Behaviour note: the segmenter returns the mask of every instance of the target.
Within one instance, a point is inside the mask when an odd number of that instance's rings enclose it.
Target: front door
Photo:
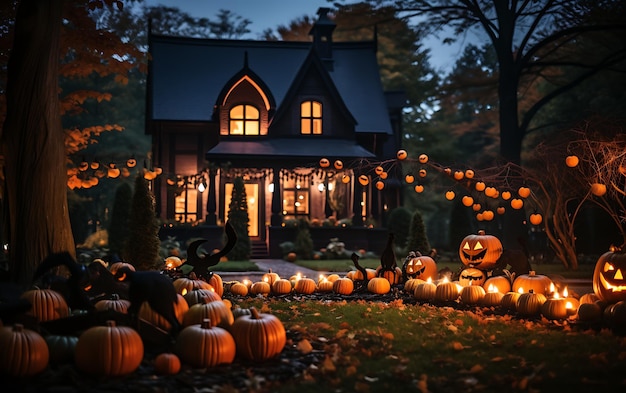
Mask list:
[[[262,209],[265,205],[263,200],[261,200],[262,195],[260,195],[261,189],[260,183],[254,182],[256,183],[245,183],[244,186],[247,202],[248,217],[249,221],[248,232],[249,237],[254,240],[261,238],[263,233],[261,226],[263,222],[261,214]],[[225,183],[224,206],[225,217],[228,218],[233,187],[233,183]]]

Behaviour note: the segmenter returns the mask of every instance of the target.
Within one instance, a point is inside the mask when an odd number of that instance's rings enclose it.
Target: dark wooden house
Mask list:
[[[249,234],[253,244],[253,257],[279,257],[279,243],[294,240],[286,224],[300,218],[308,220],[312,228],[322,227],[325,232],[313,235],[317,247],[337,235],[331,231],[346,226],[352,231],[341,236],[348,247],[374,249],[385,239],[378,231],[384,224],[385,212],[401,204],[400,184],[389,180],[383,191],[374,187],[373,163],[395,158],[400,142],[401,112],[404,102],[403,93],[383,91],[377,60],[376,37],[366,42],[333,42],[335,25],[328,15],[328,9],[319,9],[319,18],[310,31],[311,42],[199,39],[151,35],[147,106],[147,133],[152,134],[153,148],[152,165],[162,168],[163,173],[153,181],[158,217],[174,229],[176,222],[196,225],[202,236],[216,236],[227,217],[233,182],[236,177],[243,177],[248,202]],[[364,186],[356,179],[363,174],[369,176],[370,182]],[[322,169],[319,161],[326,158],[331,166]],[[173,234],[166,224],[163,234]]]

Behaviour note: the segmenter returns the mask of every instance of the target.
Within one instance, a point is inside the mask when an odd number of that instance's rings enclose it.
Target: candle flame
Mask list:
[[[433,281],[431,277],[428,277],[426,281],[428,283],[432,283],[432,281]]]
[[[493,293],[497,293],[498,291],[497,287],[492,284],[489,284],[488,291],[489,292]]]
[[[551,283],[549,288],[549,292],[551,292],[551,293],[555,292],[555,288],[554,283]]]
[[[566,309],[573,309],[573,307],[572,303],[568,301],[567,303],[566,301]]]
[[[182,297],[183,296],[186,295],[188,291],[186,290],[188,289],[183,288],[181,292]]]
[[[442,279],[442,283],[447,283],[449,281],[447,276],[444,276],[443,281]]]
[[[563,297],[566,297],[564,298],[568,297],[568,294],[567,287],[565,287],[563,291]]]
[[[559,299],[560,297],[559,293],[558,292],[554,292],[553,298],[555,299]]]
[[[523,288],[521,286],[518,290],[519,295],[520,294],[523,294],[524,292]]]
[[[263,280],[265,282],[269,282],[269,278],[268,277],[264,277]]]

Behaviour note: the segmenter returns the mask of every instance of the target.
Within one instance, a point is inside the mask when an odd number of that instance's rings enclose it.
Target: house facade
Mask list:
[[[146,130],[153,138],[152,165],[162,168],[162,175],[153,180],[157,214],[165,224],[162,235],[171,235],[173,228],[182,223],[197,227],[203,237],[219,237],[219,230],[227,219],[233,180],[238,177],[243,178],[248,201],[249,233],[253,246],[253,257],[280,257],[279,243],[293,240],[288,223],[305,218],[313,227],[332,228],[349,227],[353,234],[341,236],[342,240],[354,237],[355,241],[347,246],[376,250],[379,235],[375,233],[384,225],[385,213],[401,204],[401,183],[390,180],[402,176],[389,176],[383,188],[376,186],[378,167],[387,161],[393,161],[400,146],[403,93],[383,91],[376,56],[376,39],[365,42],[333,42],[332,35],[335,25],[324,8],[318,11],[319,18],[310,31],[311,42],[198,39],[151,35],[146,124]],[[330,231],[315,242],[328,243]],[[371,233],[354,234],[369,229]]]

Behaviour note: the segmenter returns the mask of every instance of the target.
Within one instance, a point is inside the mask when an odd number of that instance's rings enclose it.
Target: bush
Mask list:
[[[305,259],[311,259],[313,252],[313,241],[309,229],[307,221],[301,218],[298,223],[296,239],[295,240],[295,252],[300,258]]]
[[[409,209],[402,207],[398,207],[391,211],[388,217],[387,224],[387,228],[389,232],[394,234],[395,238],[394,241],[397,248],[404,249],[406,248],[409,231],[412,215]]]
[[[419,251],[422,255],[426,255],[431,251],[431,247],[428,239],[426,234],[426,230],[421,212],[417,209],[413,214],[410,225],[408,238],[407,245],[408,251]]]

